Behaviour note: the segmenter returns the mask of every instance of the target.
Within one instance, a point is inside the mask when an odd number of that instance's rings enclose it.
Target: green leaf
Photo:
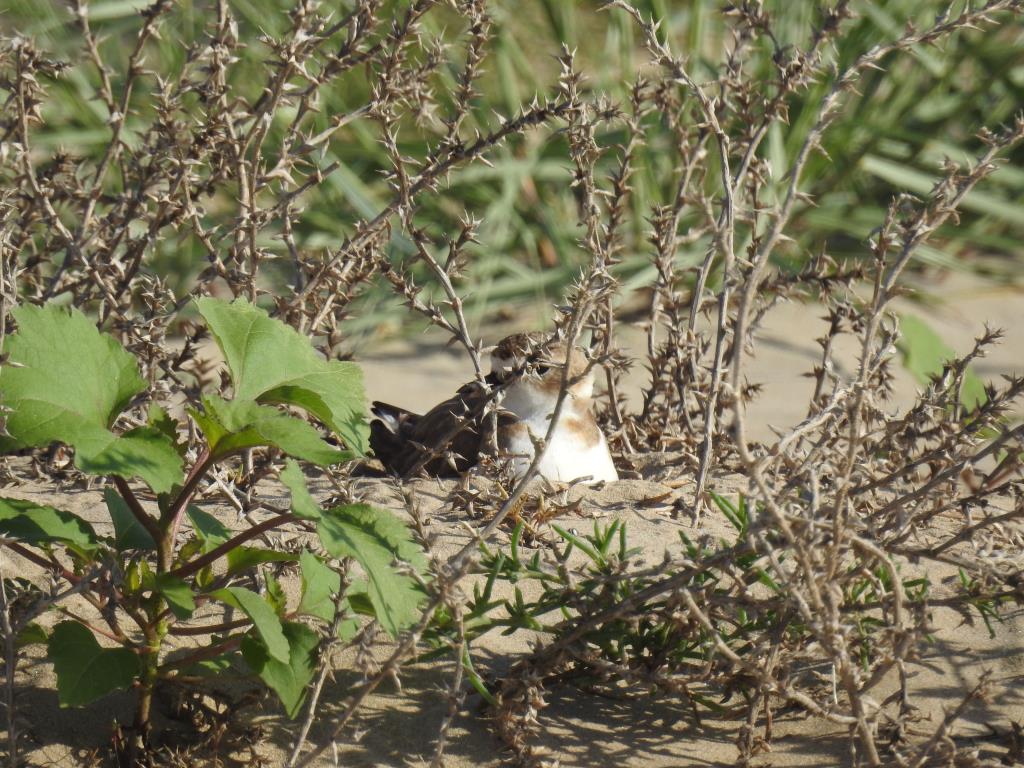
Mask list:
[[[425,562],[422,552],[412,539],[407,527],[392,513],[363,504],[354,504],[333,508],[325,512],[318,525],[318,534],[325,549],[334,557],[352,557],[358,561],[366,573],[368,581],[368,593],[379,622],[394,637],[404,628],[413,624],[419,617],[418,607],[424,596],[415,580],[408,575],[400,574],[392,564],[395,559],[406,561],[419,571],[424,570]]]
[[[55,627],[50,637],[48,648],[48,656],[55,668],[59,702],[62,707],[85,705],[112,691],[128,689],[141,671],[138,655],[126,648],[106,649],[100,646],[89,629],[75,621],[64,621]]]
[[[31,622],[22,629],[22,631],[17,635],[16,643],[18,648],[33,644],[47,644],[48,638],[45,629],[39,624],[35,622]]]
[[[0,534],[34,545],[55,543],[75,546],[84,551],[94,550],[100,545],[95,532],[90,524],[72,513],[18,499],[0,498]]]
[[[279,697],[289,718],[294,718],[299,713],[306,694],[306,689],[316,672],[316,653],[319,643],[319,638],[316,632],[301,623],[285,622],[282,629],[288,645],[287,661],[275,659],[265,644],[252,636],[243,637],[241,645],[242,655],[248,665]]]
[[[282,663],[289,663],[289,645],[282,631],[281,622],[271,606],[256,593],[241,587],[230,587],[212,592],[210,596],[242,611],[252,620],[255,628],[271,656]]]
[[[307,615],[311,615],[330,623],[334,619],[335,611],[333,596],[341,590],[341,579],[339,574],[324,563],[312,553],[304,551],[299,558],[302,580],[302,591],[298,612]]]
[[[188,444],[179,440],[178,433],[178,424],[158,403],[151,403],[147,416],[147,425],[163,434],[174,447],[178,454],[183,457],[188,449]]]
[[[235,399],[295,405],[312,414],[342,438],[350,449],[364,455],[368,446],[368,432],[362,374],[358,366],[350,362],[328,361],[319,357],[307,339],[286,324],[271,318],[261,309],[242,299],[227,303],[210,298],[199,298],[197,304],[223,354],[232,375]]]
[[[866,171],[894,185],[908,190],[920,196],[927,197],[932,193],[939,177],[938,173],[926,173],[880,156],[866,154],[860,160],[860,166]],[[961,209],[974,212],[984,216],[990,216],[1018,226],[1024,225],[1024,208],[1012,200],[1004,198],[973,188],[964,198],[960,204]]]
[[[278,615],[284,615],[287,608],[287,595],[279,580],[272,574],[267,574],[265,579],[266,595],[266,599]]]
[[[76,446],[76,465],[84,472],[97,475],[117,475],[123,477],[140,477],[158,494],[167,493],[182,480],[182,460],[171,443],[158,430],[148,427],[140,427],[117,437],[104,432],[101,439],[88,449],[84,443]]]
[[[289,459],[286,463],[285,468],[280,474],[280,479],[291,493],[291,508],[296,517],[307,519],[319,520],[321,516],[321,511],[319,506],[308,490],[303,472],[297,462]]]
[[[903,357],[903,364],[919,383],[927,384],[933,376],[941,374],[944,364],[956,357],[955,351],[946,344],[940,335],[921,319],[912,315],[903,315],[900,319],[901,338],[896,343]],[[961,402],[968,409],[972,409],[985,402],[986,396],[983,382],[969,367],[963,378],[960,395]]]
[[[194,505],[187,506],[187,512],[197,536],[202,544],[202,553],[207,553],[229,540],[232,536],[232,532],[217,518]]]
[[[248,674],[240,654],[236,651],[230,651],[213,658],[200,661],[183,669],[182,674],[192,676],[206,677],[215,679],[230,675]]]
[[[0,367],[0,402],[11,410],[7,417],[7,437],[0,438],[0,452],[61,442],[75,448],[75,463],[83,472],[143,478],[157,494],[168,491],[181,479],[182,461],[171,442],[157,430],[146,426],[118,437],[109,428],[133,397],[147,388],[133,357],[109,335],[100,333],[88,318],[76,310],[68,311],[53,305],[42,307],[24,305],[13,310],[19,332],[7,337],[3,350],[13,364]]]
[[[186,582],[168,574],[158,574],[155,579],[155,588],[165,599],[169,608],[177,618],[182,620],[190,618],[196,609],[193,593]]]
[[[346,602],[349,609],[356,614],[373,617],[377,614],[368,593],[368,581],[360,579],[353,582],[346,592]]]
[[[151,535],[132,513],[124,499],[113,489],[107,486],[104,490],[104,498],[113,523],[115,534],[115,548],[120,552],[131,549],[156,550],[156,545]]]
[[[303,420],[286,414],[273,407],[260,405],[256,402],[239,400],[227,401],[215,396],[208,396],[203,399],[204,413],[192,412],[193,417],[204,433],[214,458],[219,458],[244,449],[259,446],[275,446],[290,455],[321,465],[332,465],[351,458],[351,453],[333,448],[321,438],[316,429]]]
[[[68,311],[53,305],[45,306],[23,305],[11,310],[18,324],[18,332],[6,338],[5,351],[19,367],[4,367],[0,374],[7,404],[11,405],[25,399],[52,407],[53,421],[66,419],[108,427],[135,395],[147,388],[133,357],[121,347],[113,337],[100,333],[91,320],[77,310]],[[46,424],[26,425],[24,431],[33,436],[30,426],[40,431],[48,429]]]
[[[283,562],[294,561],[298,558],[292,553],[259,548],[239,546],[227,553],[227,575],[234,575],[247,570],[258,564],[269,562]]]

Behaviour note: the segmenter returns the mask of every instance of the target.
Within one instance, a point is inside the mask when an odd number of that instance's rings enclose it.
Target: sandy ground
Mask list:
[[[709,717],[697,726],[675,703],[657,698],[621,699],[593,695],[569,686],[551,689],[537,740],[566,766],[731,766],[735,762],[736,723]],[[982,625],[964,624],[958,614],[938,611],[935,640],[919,663],[909,667],[912,699],[921,710],[920,734],[928,733],[985,670],[991,670],[998,694],[992,701],[975,703],[955,733],[962,743],[975,739],[983,754],[992,757],[1006,753],[1001,741],[992,739],[987,723],[1002,733],[1024,718],[1024,617],[1014,617],[1001,626],[994,640]],[[447,710],[446,688],[453,674],[451,662],[410,665],[402,676],[402,691],[390,685],[376,693],[337,746],[338,763],[330,749],[317,765],[388,766],[428,764],[433,748],[433,737]],[[37,655],[25,672],[17,704],[29,734],[26,744],[30,765],[80,765],[89,748],[103,745],[111,717],[130,723],[130,697],[113,694],[81,710],[58,709],[51,667]],[[561,524],[587,532],[593,519],[626,521],[630,544],[641,547],[649,565],[660,559],[665,549],[675,552],[679,529],[695,535],[688,522],[673,520],[656,500],[673,490],[654,479],[621,481],[598,491],[573,491],[584,500],[578,512],[558,520]],[[760,755],[757,766],[818,766],[851,765],[844,731],[796,713],[787,713],[774,720],[771,751]],[[469,694],[449,734],[446,764],[454,768],[501,766],[504,753],[491,732],[479,696]],[[418,481],[411,484],[417,504],[425,511],[438,556],[451,555],[470,538],[466,526],[442,505],[452,482]],[[272,698],[246,712],[245,721],[263,728],[257,752],[272,765],[281,765],[294,738],[295,724],[285,719]],[[530,649],[531,636],[523,632],[508,638],[492,633],[474,643],[474,663],[483,674],[498,675]],[[54,495],[22,487],[7,492],[40,503],[58,503],[90,520],[100,533],[110,533],[100,492],[80,491]],[[320,719],[311,736],[314,744],[323,739],[356,679],[340,656],[336,678],[325,689]],[[359,491],[366,499],[404,514],[400,493],[389,481],[366,479]],[[725,520],[710,514],[700,532],[723,537],[729,534]],[[0,564],[5,574],[26,572],[25,564],[3,551]],[[269,497],[284,502],[281,488],[267,482],[261,490]],[[209,506],[231,525],[238,524],[234,512]],[[715,486],[724,492],[736,489],[736,483],[719,478]],[[652,476],[669,457],[651,457]],[[950,574],[931,573],[937,581]],[[163,725],[182,727],[161,718]]]
[[[735,762],[736,723],[708,719],[698,726],[680,715],[678,708],[657,698],[623,700],[597,696],[566,686],[550,691],[537,740],[566,766],[732,766]],[[955,735],[969,742],[975,738],[982,758],[1006,754],[992,738],[986,723],[1005,733],[1013,722],[1024,722],[1024,616],[1012,617],[992,640],[983,626],[964,625],[956,614],[936,613],[937,634],[925,657],[910,669],[912,691],[923,716],[919,732],[931,732],[945,709],[955,705],[984,669],[990,669],[1001,693],[990,702],[974,704]],[[337,763],[331,748],[317,765],[396,766],[429,763],[437,728],[448,708],[445,692],[453,670],[450,662],[411,665],[402,676],[402,689],[380,689],[337,745]],[[129,697],[113,695],[79,711],[58,709],[51,667],[36,656],[22,674],[17,708],[28,734],[25,744],[30,765],[83,765],[85,752],[105,742],[111,717],[127,723],[132,717]],[[788,427],[802,420],[811,384],[801,376],[817,360],[816,338],[823,326],[814,307],[785,305],[770,315],[749,378],[765,383],[765,393],[750,411],[756,436],[770,438],[770,425]],[[899,308],[928,320],[958,352],[966,349],[985,321],[1009,330],[1006,342],[977,369],[985,378],[1020,369],[1024,347],[1024,294],[970,280],[940,287],[945,303],[941,311],[919,303]],[[625,520],[631,541],[652,564],[679,538],[677,532],[726,534],[725,521],[711,514],[698,532],[686,520],[673,520],[658,499],[678,490],[661,485],[656,467],[672,458],[654,457],[645,479],[622,481],[585,494],[580,511],[558,522],[585,531],[593,518]],[[429,334],[415,343],[390,342],[360,353],[370,396],[412,408],[425,408],[449,394],[472,375],[468,362]],[[774,722],[772,748],[758,757],[758,766],[851,766],[845,733],[795,713],[781,716]],[[446,764],[452,768],[498,766],[507,756],[491,732],[478,696],[469,694],[449,734]],[[429,522],[439,555],[450,554],[468,540],[467,522],[444,507],[447,487],[436,481],[417,481],[411,487]],[[78,511],[105,534],[108,520],[99,491],[67,490],[55,495],[30,484],[4,490],[5,494]],[[272,765],[280,765],[294,737],[295,727],[269,699],[252,716],[263,729],[259,752]],[[512,637],[486,636],[474,645],[475,662],[485,673],[499,674],[530,648],[531,637],[521,634]],[[314,744],[322,740],[355,680],[342,657],[336,677],[325,689],[321,716],[310,738]],[[390,481],[367,478],[359,481],[365,498],[405,515],[401,495]],[[0,567],[4,576],[32,574],[24,561],[6,550],[0,550]],[[916,384],[901,372],[897,382],[897,403],[912,397]],[[640,349],[641,333],[629,328],[623,336],[626,346]],[[627,384],[627,393],[638,391],[644,373],[638,365]],[[233,510],[211,507],[227,524],[237,524]],[[724,493],[736,488],[726,478],[716,478],[711,486]],[[261,492],[278,497],[280,488],[266,483]],[[506,329],[494,329],[494,341]]]

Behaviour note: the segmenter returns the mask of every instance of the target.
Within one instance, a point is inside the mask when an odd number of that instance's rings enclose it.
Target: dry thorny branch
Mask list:
[[[1000,334],[986,330],[971,353],[949,363],[911,408],[896,416],[885,409],[895,328],[886,311],[916,250],[955,215],[965,196],[1024,135],[1024,119],[1002,129],[978,127],[983,152],[966,168],[949,163],[927,199],[896,198],[857,263],[837,263],[823,251],[798,273],[772,267],[796,210],[811,203],[801,188],[802,172],[864,73],[907,51],[974,28],[990,29],[1020,14],[1021,0],[995,0],[946,14],[838,68],[830,47],[853,13],[847,0],[822,5],[803,47],[781,45],[760,2],[730,4],[731,39],[712,77],[702,82],[644,14],[624,0],[607,3],[603,11],[633,17],[649,53],[622,105],[590,90],[571,50],[562,50],[552,93],[490,122],[473,112],[493,27],[485,0],[420,0],[392,9],[376,0],[360,0],[337,18],[311,0],[295,2],[287,34],[267,39],[258,98],[245,99],[232,86],[243,58],[237,23],[226,0],[218,1],[208,30],[174,73],[147,70],[146,47],[161,34],[174,3],[158,0],[146,9],[124,66],[107,62],[85,5],[76,0],[73,10],[111,133],[105,151],[95,160],[41,150],[33,144],[48,92],[68,68],[23,37],[7,38],[0,50],[0,179],[0,340],[11,304],[62,298],[90,311],[134,353],[167,402],[219,383],[200,353],[202,333],[180,314],[192,297],[209,294],[260,299],[335,356],[341,348],[343,327],[371,280],[384,279],[410,308],[447,332],[467,352],[484,387],[483,340],[473,338],[463,308],[462,278],[472,269],[478,222],[467,209],[459,232],[442,233],[418,215],[423,198],[444,195],[447,175],[534,130],[563,137],[579,206],[579,244],[588,257],[556,326],[571,345],[589,333],[592,363],[607,370],[602,420],[624,464],[638,451],[679,451],[678,477],[694,478],[694,490],[676,510],[700,521],[716,477],[737,474],[748,482],[736,542],[719,548],[699,546],[644,571],[615,560],[592,590],[553,547],[540,565],[567,585],[550,598],[571,607],[571,617],[501,682],[496,699],[496,729],[520,761],[544,761],[531,743],[549,682],[572,675],[659,691],[696,710],[716,692],[740,691],[738,749],[744,763],[756,752],[755,726],[790,705],[847,727],[865,765],[960,765],[950,734],[957,711],[924,738],[916,726],[906,678],[938,606],[996,614],[1004,603],[1023,602],[1021,435],[1008,419],[1024,380],[1010,377],[980,404],[960,402],[964,371]],[[455,557],[436,561],[421,622],[372,666],[314,750],[303,750],[327,670],[321,677],[289,765],[308,765],[345,730],[375,688],[399,674],[428,635],[462,659],[467,647],[467,577],[490,567],[477,548],[524,513],[537,461],[513,488],[453,491],[451,503],[488,519]],[[762,318],[782,299],[811,297],[826,307],[829,323],[806,420],[771,444],[750,441],[744,415],[758,392],[743,376]],[[373,131],[385,149],[392,198],[373,216],[354,220],[347,240],[324,251],[300,246],[304,201],[340,167],[319,153],[356,122]],[[650,381],[635,409],[620,396],[617,381],[630,360],[616,346],[617,264],[627,246],[648,253],[655,274],[645,318]],[[623,224],[632,217],[630,178],[637,154],[653,129],[664,133],[675,181],[668,202],[648,211],[649,245],[627,243]],[[828,82],[813,123],[783,179],[775,179],[759,150],[772,125],[785,125],[791,97]],[[148,265],[159,243],[177,237],[199,243],[208,263],[179,295]],[[218,478],[206,493],[225,495],[244,513],[259,507],[251,486],[275,466],[273,453],[249,459],[249,478]],[[364,105],[317,123],[323,92],[363,76],[371,85]],[[960,583],[924,590],[904,572],[906,564],[961,573]],[[859,339],[858,369],[845,380],[832,364],[836,340],[845,334]],[[423,19],[442,11],[460,18],[457,43],[428,32]],[[460,663],[435,752],[440,765],[448,726],[463,694]],[[633,637],[654,627],[634,653],[612,652],[600,636]],[[756,79],[747,64],[767,46],[775,66],[769,79]],[[679,251],[698,243],[706,254],[696,269],[680,269]],[[428,137],[428,152],[410,157],[401,137],[409,132]],[[881,702],[874,691],[895,673],[899,695]],[[340,495],[356,494],[344,470],[331,476]],[[350,644],[371,648],[376,632],[368,626]],[[434,626],[439,609],[454,618],[448,629]],[[399,236],[412,244],[405,252],[391,247]],[[8,647],[9,707],[13,652]]]

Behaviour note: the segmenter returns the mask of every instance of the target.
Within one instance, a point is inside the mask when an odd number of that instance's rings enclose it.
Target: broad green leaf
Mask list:
[[[424,595],[413,578],[398,572],[393,564],[396,559],[405,561],[422,572],[425,564],[422,552],[412,539],[407,527],[392,513],[363,504],[353,504],[333,508],[325,512],[318,525],[318,534],[325,549],[334,557],[353,557],[364,568],[368,581],[368,593],[379,622],[394,637],[404,628],[414,623],[419,617],[418,607]]]
[[[280,478],[291,493],[291,510],[298,518],[319,520],[321,516],[321,511],[319,506],[308,491],[304,475],[298,463],[289,459],[286,463],[285,469],[280,473]]]
[[[56,306],[24,305],[13,310],[19,332],[7,337],[3,350],[13,364],[0,367],[0,402],[10,410],[7,416],[7,437],[0,438],[0,452],[61,442],[75,448],[75,463],[83,472],[143,478],[158,494],[168,491],[181,479],[182,461],[173,444],[155,428],[142,427],[119,437],[109,429],[133,397],[147,388],[133,357],[109,335],[100,333],[88,318],[76,310],[68,311]]]
[[[194,505],[187,506],[187,512],[197,536],[202,544],[202,553],[207,553],[232,538],[232,532],[217,518]]]
[[[296,561],[296,556],[292,553],[259,548],[240,546],[228,552],[226,557],[227,565],[227,575],[233,575],[243,572],[256,565],[268,562],[281,562]]]
[[[313,427],[301,419],[288,415],[273,407],[260,405],[256,402],[239,400],[227,401],[215,396],[208,396],[203,399],[204,413],[192,412],[193,417],[204,433],[214,458],[222,457],[246,448],[261,446],[275,446],[290,455],[321,465],[335,464],[351,458],[350,452],[337,450],[324,441]]]
[[[319,643],[319,638],[316,632],[301,623],[285,622],[282,628],[288,647],[287,661],[282,661],[274,658],[265,644],[259,639],[249,636],[242,638],[241,651],[247,665],[279,696],[289,718],[293,718],[299,713],[306,694],[306,689],[316,672],[316,653]]]
[[[165,599],[169,608],[179,620],[189,619],[195,610],[194,596],[191,589],[185,581],[168,574],[158,574],[155,579],[155,588]]]
[[[156,545],[151,535],[132,513],[124,500],[113,488],[107,487],[104,491],[104,498],[113,523],[115,535],[115,548],[120,552],[131,549],[156,550]]]
[[[955,358],[956,354],[930,326],[918,317],[911,315],[903,315],[900,319],[901,338],[896,342],[903,358],[903,364],[919,383],[924,384],[928,383],[932,376],[940,374],[945,363]],[[983,383],[974,371],[968,368],[964,375],[960,395],[961,401],[966,408],[972,409],[985,402],[986,396]]]
[[[230,303],[202,297],[197,304],[223,354],[232,375],[235,399],[295,405],[308,411],[341,437],[351,450],[365,455],[368,445],[368,429],[365,418],[365,399],[361,371],[355,363],[325,360],[319,357],[307,339],[286,324],[271,318],[261,309],[241,299]]]
[[[299,559],[302,578],[302,589],[299,612],[308,615],[314,616],[328,622],[333,620],[335,612],[333,596],[341,590],[341,579],[339,574],[310,552],[304,550]]]
[[[289,663],[289,649],[288,642],[283,634],[280,620],[270,605],[256,593],[241,587],[231,587],[210,592],[210,596],[242,611],[252,620],[255,628],[271,656],[282,663]]]
[[[90,524],[72,513],[18,499],[0,498],[0,534],[34,545],[57,543],[74,546],[85,551],[94,550],[100,545],[94,530]]]
[[[100,646],[90,630],[77,622],[65,621],[55,627],[49,639],[48,656],[54,667],[57,678],[58,699],[61,706],[83,706],[112,691],[128,689],[140,673],[139,657],[133,651],[124,648],[106,649]]]
[[[25,399],[51,406],[53,420],[57,421],[71,417],[75,420],[108,427],[134,396],[146,388],[133,357],[111,336],[100,333],[91,320],[77,310],[69,311],[53,305],[42,307],[23,304],[12,311],[18,325],[18,332],[6,338],[5,351],[19,367],[4,367],[0,372],[6,402],[10,405]],[[35,434],[28,426],[44,431],[47,425],[25,425],[30,437]]]
[[[355,363],[343,361],[324,361],[325,365],[344,367],[336,373],[310,373],[295,379],[289,384],[273,389],[259,396],[259,402],[296,406],[315,416],[341,438],[353,454],[365,455],[368,449],[368,427],[365,420],[365,397],[361,370]],[[358,392],[358,400],[349,394],[341,398],[338,394]],[[340,411],[343,418],[334,415]]]
[[[123,477],[140,477],[158,494],[167,493],[182,481],[182,460],[172,444],[156,429],[149,427],[139,427],[119,437],[105,431],[97,432],[95,442],[81,442],[76,445],[76,465],[84,472],[97,475],[117,475]]]

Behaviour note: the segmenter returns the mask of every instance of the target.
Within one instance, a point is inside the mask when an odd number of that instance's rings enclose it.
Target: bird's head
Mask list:
[[[567,361],[567,347],[564,342],[549,337],[542,333],[520,333],[503,338],[491,352],[492,374],[502,385],[517,382],[530,385],[555,398],[561,387],[562,373]],[[593,369],[587,370],[588,362],[584,349],[575,346],[568,360],[569,390],[576,399],[589,399],[592,395],[594,379]]]

